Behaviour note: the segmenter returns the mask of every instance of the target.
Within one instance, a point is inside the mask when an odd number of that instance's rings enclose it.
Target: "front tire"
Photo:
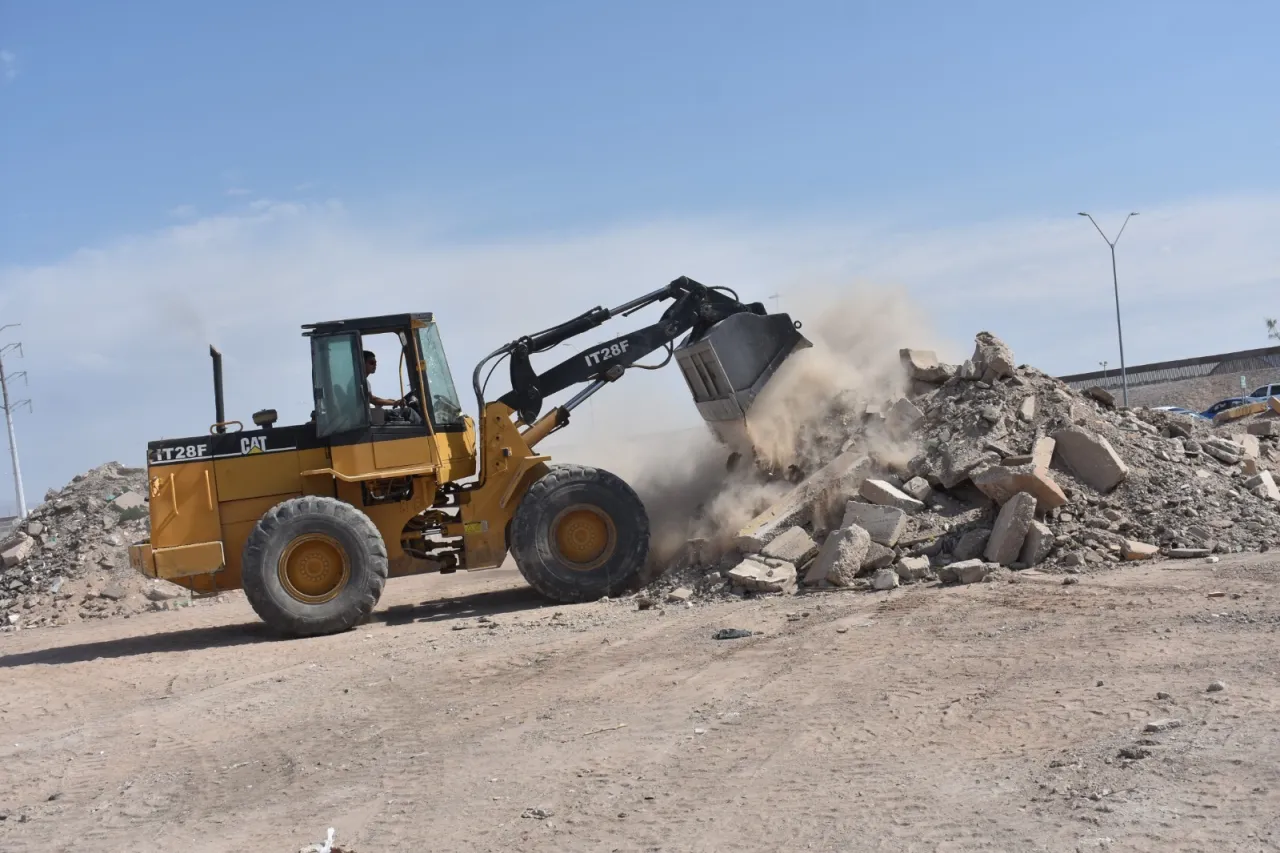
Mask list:
[[[272,629],[285,636],[313,636],[347,631],[370,615],[379,599],[388,574],[388,558],[381,534],[367,515],[348,503],[327,497],[305,496],[284,501],[264,514],[248,537],[243,553],[242,586],[253,609]]]
[[[560,603],[588,601],[623,593],[637,580],[647,561],[649,545],[649,520],[642,501],[623,480],[610,472],[582,465],[550,465],[548,472],[530,486],[517,508],[510,527],[510,550],[526,582],[541,594]]]

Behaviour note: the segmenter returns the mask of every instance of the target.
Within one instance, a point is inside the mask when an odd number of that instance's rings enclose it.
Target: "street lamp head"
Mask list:
[[[1088,216],[1088,214],[1084,212],[1081,212],[1077,214],[1080,216]]]
[[[1137,212],[1131,212],[1130,216],[1135,216],[1140,214]]]

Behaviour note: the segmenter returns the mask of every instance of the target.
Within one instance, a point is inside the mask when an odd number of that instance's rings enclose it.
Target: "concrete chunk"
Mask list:
[[[953,376],[955,371],[952,367],[940,364],[934,351],[904,348],[900,351],[900,359],[908,375],[911,379],[931,384],[940,384],[945,382]]]
[[[1160,552],[1158,546],[1133,540],[1126,540],[1122,549],[1122,555],[1124,559],[1132,561],[1149,559],[1155,556]]]
[[[896,564],[895,570],[901,579],[909,581],[915,581],[922,580],[932,574],[930,561],[928,557],[921,556],[919,557],[905,557]]]
[[[862,497],[871,503],[883,506],[897,507],[905,512],[912,513],[924,509],[924,504],[903,492],[884,480],[868,479],[863,481],[859,492]]]
[[[1047,557],[1055,542],[1055,537],[1051,529],[1046,525],[1038,521],[1033,521],[1027,533],[1018,562],[1029,568],[1037,566]]]
[[[791,527],[813,523],[815,505],[820,505],[832,489],[845,487],[845,481],[869,464],[860,452],[849,451],[843,453],[789,492],[742,528],[736,535],[733,544],[744,553],[757,553]]]
[[[952,556],[958,561],[972,560],[981,556],[985,550],[990,537],[991,531],[985,528],[979,528],[967,531],[962,535],[954,548]]]
[[[979,558],[953,563],[939,570],[938,574],[940,579],[945,583],[952,583],[969,584],[981,582],[989,575],[993,567]]]
[[[1014,374],[1014,360],[1012,351],[1007,345],[992,333],[984,331],[975,335],[975,351],[971,360],[978,378],[986,382],[991,383]]]
[[[1025,398],[1019,407],[1018,412],[1018,417],[1025,422],[1030,422],[1034,419],[1037,409],[1037,399],[1034,395]]]
[[[783,561],[773,560],[766,562],[749,557],[725,575],[735,584],[749,590],[760,592],[789,592],[795,589],[797,573],[794,565]]]
[[[804,529],[794,525],[763,548],[761,552],[763,556],[792,563],[796,565],[802,565],[817,554],[818,546]]]
[[[1254,436],[1280,436],[1280,420],[1264,420],[1251,423],[1246,426],[1248,433]]]
[[[1030,464],[1039,469],[1047,470],[1050,466],[1056,445],[1055,439],[1048,436],[1041,436],[1035,440],[1032,448]]]
[[[1116,408],[1116,401],[1114,395],[1109,391],[1099,386],[1092,386],[1083,392],[1085,396],[1101,403],[1104,407],[1112,409]]]
[[[1109,492],[1127,477],[1129,469],[1105,438],[1095,433],[1079,428],[1065,428],[1054,433],[1056,453],[1076,476],[1088,485],[1100,492]]]
[[[888,567],[893,564],[895,557],[895,552],[890,548],[878,543],[873,540],[870,545],[862,563],[861,570],[864,573]]]
[[[987,561],[1003,565],[1008,565],[1017,561],[1034,518],[1036,503],[1034,496],[1025,492],[1020,492],[1003,505],[998,515],[984,554]]]
[[[926,504],[933,497],[933,490],[926,479],[922,477],[915,477],[904,484],[903,491],[912,497]]]
[[[1236,436],[1237,442],[1242,448],[1244,458],[1257,460],[1261,458],[1261,445],[1258,436],[1246,433]]]
[[[886,417],[886,426],[892,436],[902,438],[908,435],[919,421],[923,418],[923,413],[916,405],[906,398],[901,398],[890,409]]]
[[[128,491],[115,498],[111,503],[113,507],[120,511],[138,508],[146,505],[146,501],[143,497],[132,491]]]
[[[997,453],[985,451],[967,443],[958,442],[943,450],[941,468],[937,479],[944,489],[953,489],[969,478],[972,472],[999,463],[1001,458]]]
[[[899,587],[899,576],[891,569],[885,568],[877,571],[873,577],[872,584],[873,588],[879,591],[885,591]]]
[[[835,586],[850,586],[858,576],[872,541],[867,531],[860,527],[852,526],[834,531],[822,545],[817,558],[805,578],[805,584],[815,584],[825,580]]]
[[[1015,467],[995,466],[971,477],[975,486],[998,504],[1003,505],[1019,492],[1028,492],[1036,498],[1038,512],[1042,514],[1067,504],[1068,500],[1065,494],[1052,478],[1047,469],[1039,468],[1032,464]]]
[[[897,507],[868,504],[850,500],[847,505],[841,527],[856,525],[865,529],[873,541],[889,547],[893,547],[906,529],[906,513]]]
[[[35,540],[24,534],[20,534],[15,542],[5,549],[0,555],[4,568],[11,568],[24,562],[35,549]]]
[[[1276,501],[1280,501],[1280,490],[1271,472],[1267,471],[1262,471],[1245,482],[1246,487],[1252,490],[1258,490],[1265,499]]]

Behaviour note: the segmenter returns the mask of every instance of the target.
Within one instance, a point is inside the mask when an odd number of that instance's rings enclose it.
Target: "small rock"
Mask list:
[[[1221,681],[1214,681],[1207,687],[1207,692],[1222,692],[1226,690],[1226,684]]]
[[[667,600],[674,603],[681,603],[689,601],[693,596],[693,591],[685,587],[680,587],[668,593]]]
[[[872,581],[873,588],[880,591],[885,591],[899,587],[899,577],[895,571],[886,568],[876,571]]]
[[[1153,721],[1146,724],[1144,731],[1148,733],[1160,733],[1179,728],[1183,725],[1182,721],[1178,719],[1167,718]]]
[[[118,601],[127,597],[127,591],[118,583],[113,582],[106,585],[99,594],[103,598]]]
[[[1171,700],[1172,698],[1171,694],[1161,691],[1162,692],[1157,692],[1156,697],[1159,700],[1165,700],[1163,701]]]

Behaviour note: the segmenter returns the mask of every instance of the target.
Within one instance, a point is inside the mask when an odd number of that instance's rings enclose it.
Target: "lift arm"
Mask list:
[[[765,315],[762,303],[743,304],[725,288],[708,287],[683,275],[660,289],[612,309],[596,307],[560,325],[518,339],[491,354],[477,366],[472,378],[481,412],[484,408],[483,392],[479,380],[480,370],[493,358],[510,355],[511,390],[499,400],[517,412],[522,422],[533,425],[537,420],[545,398],[579,383],[590,383],[587,388],[548,415],[554,418],[541,424],[539,439],[567,423],[569,412],[609,382],[615,381],[639,360],[664,347],[668,349],[668,362],[674,341],[689,330],[696,335],[732,314],[747,312]],[[625,316],[661,300],[674,300],[656,323],[582,351],[539,374],[534,371],[529,358],[532,354],[545,352],[570,339],[594,329],[614,316]]]

